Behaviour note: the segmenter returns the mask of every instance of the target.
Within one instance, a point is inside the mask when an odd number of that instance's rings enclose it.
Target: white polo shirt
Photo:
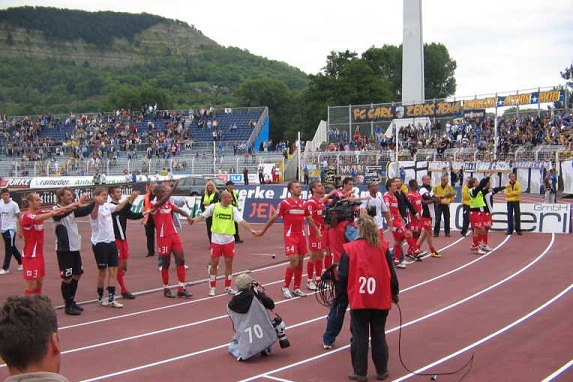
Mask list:
[[[377,192],[376,196],[373,197],[369,194],[370,199],[364,200],[360,206],[362,208],[368,210],[369,207],[376,206],[376,216],[373,217],[379,229],[383,229],[384,225],[384,218],[383,213],[388,211],[388,208],[384,202],[381,193]]]
[[[9,230],[13,230],[16,231],[18,226],[18,218],[20,211],[18,204],[11,199],[6,203],[2,200],[0,200],[0,217],[1,221],[0,228],[1,232],[5,232]]]
[[[108,243],[115,242],[115,237],[113,228],[112,213],[116,210],[116,205],[111,203],[105,203],[100,206],[96,206],[93,208],[99,208],[98,215],[96,219],[92,219],[90,214],[89,219],[92,230],[91,239],[91,243],[94,245],[98,243]]]

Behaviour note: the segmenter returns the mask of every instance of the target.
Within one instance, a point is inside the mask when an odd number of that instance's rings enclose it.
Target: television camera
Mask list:
[[[339,222],[346,221],[354,221],[355,218],[358,217],[358,207],[361,203],[361,201],[349,199],[341,199],[335,198],[333,206],[325,210],[325,214],[324,219],[326,223],[331,227],[335,227]]]

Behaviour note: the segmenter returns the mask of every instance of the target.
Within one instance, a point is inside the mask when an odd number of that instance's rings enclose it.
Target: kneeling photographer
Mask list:
[[[247,273],[236,276],[235,281],[238,291],[227,305],[227,312],[233,323],[235,334],[229,347],[229,351],[240,361],[245,360],[257,354],[265,356],[270,354],[271,346],[278,340],[282,349],[291,346],[284,331],[284,324],[278,315],[271,321],[268,311],[274,309],[275,305],[273,300],[264,293],[264,288],[251,278]]]

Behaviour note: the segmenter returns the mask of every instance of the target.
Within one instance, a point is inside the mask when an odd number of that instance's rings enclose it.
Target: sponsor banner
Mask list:
[[[353,122],[364,122],[407,118],[430,117],[440,117],[458,114],[462,112],[462,101],[437,101],[410,105],[388,106],[379,105],[375,106],[359,107],[352,107],[352,116]]]
[[[513,163],[513,167],[519,169],[530,169],[528,168],[538,169],[545,168],[549,169],[552,167],[552,163],[549,161],[514,161]]]
[[[450,167],[451,162],[441,161],[434,161],[432,162],[428,162],[428,171],[442,171],[444,168],[449,169]]]
[[[244,178],[243,174],[229,174],[228,176],[228,180],[233,182],[236,184],[240,184],[244,183]]]
[[[286,185],[260,185],[250,186],[239,186],[234,188],[238,191],[240,209],[243,214],[243,218],[250,223],[265,223],[276,211],[280,202],[289,197],[289,194]],[[367,196],[368,192],[365,186],[361,185],[353,187],[353,194],[357,197],[362,197]],[[306,200],[311,196],[308,186],[302,184],[302,190],[301,199]],[[386,192],[382,188],[380,192]],[[278,221],[282,222],[281,217]]]
[[[521,203],[521,227],[523,232],[544,233],[571,233],[571,205],[565,204]],[[503,232],[507,231],[507,208],[506,203],[496,203],[493,207],[493,223],[492,230]],[[452,203],[450,207],[450,225],[453,230],[461,230],[463,219],[463,206],[458,203]]]
[[[523,233],[571,233],[571,206],[568,204],[559,204],[521,203],[521,225]],[[244,209],[243,218],[250,223],[264,223],[272,216],[276,213],[279,203],[284,198],[267,198],[267,196],[281,194],[281,190],[270,190],[251,190],[250,196],[259,196],[257,197],[247,197],[244,201]],[[507,231],[507,212],[505,203],[494,204],[493,221],[492,230],[502,232]],[[450,224],[452,230],[461,230],[463,219],[463,207],[461,203],[451,203],[450,208],[451,213]],[[360,195],[364,195],[368,192],[360,190],[356,192]],[[283,221],[279,218],[279,222]]]
[[[0,187],[6,187],[10,189],[31,189],[52,188],[69,187],[71,188],[87,186],[94,186],[93,176],[65,176],[63,177],[27,177],[5,178],[0,182]],[[113,176],[106,176],[105,181],[102,185],[120,184],[127,183],[132,183],[132,175],[115,175]],[[137,182],[158,181],[168,180],[167,176],[147,176],[137,175]],[[172,178],[177,179],[185,177],[184,175],[177,175]]]
[[[254,174],[250,173],[248,175],[249,184],[259,184],[259,179],[258,174]]]
[[[477,99],[469,100],[465,100],[463,101],[463,105],[464,109],[479,109],[494,108],[496,107],[497,99],[494,97],[487,97],[489,98]]]
[[[510,172],[514,169],[510,162],[499,161],[493,162],[479,161],[453,162],[438,161],[434,162],[429,162],[428,171],[443,171],[444,168],[448,169],[454,169],[458,170],[463,168],[465,173],[480,172],[490,171],[503,172]]]
[[[469,120],[484,119],[486,115],[486,113],[485,109],[476,109],[474,110],[464,110],[463,117],[464,118]]]

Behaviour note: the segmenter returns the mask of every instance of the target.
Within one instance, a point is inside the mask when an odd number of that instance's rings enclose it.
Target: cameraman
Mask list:
[[[274,309],[274,301],[264,293],[264,289],[257,284],[248,274],[244,273],[235,278],[235,283],[239,291],[232,298],[227,306],[227,312],[233,323],[235,334],[229,347],[229,351],[239,360],[245,360],[257,354],[266,355],[270,354],[270,348],[277,340],[277,333],[272,324],[267,311]]]
[[[331,216],[329,222],[330,228],[328,231],[328,238],[329,248],[332,254],[334,264],[338,264],[344,249],[343,244],[356,240],[358,236],[357,226],[354,220],[356,205],[349,205],[345,207],[353,210],[350,214],[341,214],[344,216],[348,215],[351,217],[343,220],[338,218],[337,214],[330,212]],[[348,300],[342,298],[337,300],[336,304],[332,306],[327,317],[327,325],[323,337],[323,349],[331,349],[336,338],[342,329],[345,313],[348,306]],[[335,285],[335,292],[338,293],[336,283]]]

